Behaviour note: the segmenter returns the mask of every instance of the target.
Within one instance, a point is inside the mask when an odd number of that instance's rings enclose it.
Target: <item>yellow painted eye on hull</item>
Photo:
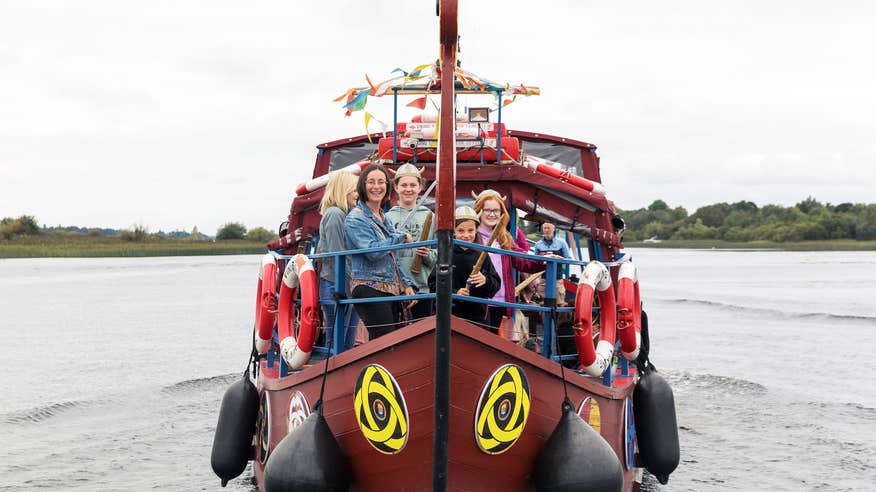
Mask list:
[[[499,454],[508,450],[522,434],[530,411],[531,402],[528,382],[522,369],[513,363],[501,367],[487,380],[480,398],[475,416],[475,439],[479,448],[484,452],[490,454]]]
[[[354,406],[356,418],[364,437],[378,451],[385,454],[396,454],[405,447],[409,434],[409,420],[407,408],[401,391],[395,379],[385,368],[377,364],[372,364],[363,368],[357,380],[354,393]]]

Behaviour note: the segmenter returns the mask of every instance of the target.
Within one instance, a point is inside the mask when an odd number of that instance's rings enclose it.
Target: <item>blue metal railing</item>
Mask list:
[[[346,281],[346,255],[383,252],[422,247],[436,247],[438,240],[429,240],[381,247],[314,254],[307,255],[312,260],[323,260],[332,259],[335,263],[335,299],[319,299],[320,305],[336,305],[331,351],[325,346],[321,347],[315,346],[313,352],[319,354],[336,355],[344,351],[345,318],[342,314],[342,307],[363,303],[421,300],[434,300],[437,294],[433,293],[352,299],[348,297]],[[505,302],[475,297],[452,294],[452,299],[508,308],[515,310],[539,312],[544,314],[543,323],[544,328],[541,355],[556,362],[577,359],[577,354],[559,355],[554,350],[557,314],[574,312],[574,307],[547,306]],[[463,241],[453,240],[453,244],[477,250],[537,261],[545,262],[545,299],[556,299],[556,274],[558,266],[577,265],[582,268],[590,262],[564,258],[553,258],[497,248]],[[607,268],[617,266],[626,259],[622,253],[612,262],[602,262]],[[611,386],[614,370],[610,367],[603,376],[604,384]],[[621,375],[628,375],[628,364],[622,356],[620,365]],[[285,255],[272,250],[273,256],[279,260],[289,260],[294,255]],[[280,356],[280,375],[285,376],[288,372],[285,362]],[[597,313],[599,308],[594,307],[592,312]]]

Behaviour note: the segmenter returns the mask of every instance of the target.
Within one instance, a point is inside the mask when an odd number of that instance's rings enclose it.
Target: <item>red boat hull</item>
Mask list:
[[[531,478],[536,458],[559,421],[564,394],[563,376],[559,365],[458,318],[452,318],[451,388],[448,484],[450,490],[528,490],[533,488]],[[421,321],[329,359],[325,386],[323,413],[336,439],[352,466],[354,488],[358,490],[431,490],[434,410],[434,345],[435,317]],[[514,364],[521,368],[528,382],[531,406],[522,434],[513,445],[501,454],[488,454],[480,449],[475,438],[475,416],[485,384],[500,366]],[[360,429],[354,408],[355,387],[361,371],[370,364],[379,364],[394,377],[406,403],[408,416],[408,440],[397,454],[384,454],[371,445]],[[622,464],[629,462],[625,450],[630,441],[625,436],[625,408],[634,388],[634,377],[616,377],[612,388],[605,386],[598,380],[565,369],[566,390],[577,410],[588,397],[598,405],[597,417],[586,417],[609,444]],[[259,377],[259,391],[269,399],[267,457],[256,445],[253,470],[258,487],[263,488],[264,461],[288,432],[290,399],[300,391],[311,407],[318,399],[326,362],[321,362],[282,378]],[[638,469],[623,465],[624,490],[631,490],[640,474]]]

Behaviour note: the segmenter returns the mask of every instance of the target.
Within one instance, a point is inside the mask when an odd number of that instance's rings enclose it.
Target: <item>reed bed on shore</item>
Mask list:
[[[144,241],[127,241],[117,238],[108,237],[56,236],[30,236],[0,241],[0,258],[79,257],[126,257],[255,254],[267,252],[264,243],[241,240],[206,241],[178,240],[151,238]],[[764,241],[757,241],[741,243],[710,240],[667,240],[659,242],[625,242],[626,247],[703,249],[733,249],[807,251],[869,251],[876,250],[876,241],[833,240],[779,243]]]
[[[164,256],[220,255],[235,254],[254,254],[267,252],[263,243],[240,240],[208,241],[175,240],[152,238],[142,241],[126,241],[119,238],[100,237],[54,236],[31,236],[16,238],[12,240],[0,241],[0,258],[76,257],[131,257]]]

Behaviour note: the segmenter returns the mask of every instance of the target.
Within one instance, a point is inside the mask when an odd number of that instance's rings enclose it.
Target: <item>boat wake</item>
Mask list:
[[[847,421],[854,419],[858,419],[870,425],[876,421],[876,408],[871,407],[860,403],[831,401],[804,401],[800,402],[789,402],[789,405],[799,407],[799,411],[804,412],[808,415],[816,413],[823,414],[825,418],[844,419]]]
[[[684,371],[683,372],[669,371],[664,372],[659,371],[667,380],[673,388],[678,388],[679,392],[684,388],[695,390],[707,390],[710,392],[716,392],[724,394],[743,395],[758,395],[766,393],[768,391],[766,387],[758,383],[742,379],[710,374],[697,374]]]
[[[104,400],[84,400],[80,401],[70,401],[60,402],[18,411],[11,412],[2,416],[2,422],[11,425],[20,424],[39,423],[66,413],[76,410],[88,408],[100,405],[107,402]]]
[[[876,316],[858,315],[841,314],[821,312],[799,312],[768,308],[741,305],[700,299],[678,298],[670,298],[666,299],[652,299],[659,301],[674,304],[681,304],[696,305],[736,312],[743,312],[761,315],[769,316],[776,319],[786,319],[790,318],[797,319],[821,321],[842,321],[863,323],[870,324],[876,324]]]
[[[21,410],[14,411],[4,414],[0,414],[0,422],[7,425],[16,425],[42,423],[58,417],[76,412],[92,411],[96,408],[113,405],[123,407],[127,405],[138,406],[143,404],[142,398],[144,393],[144,388],[139,388],[130,392],[118,393],[111,395],[104,395],[100,398],[57,402]],[[199,395],[216,393],[217,388],[225,388],[240,377],[240,373],[232,373],[216,376],[186,380],[150,390],[160,392],[165,398],[173,396],[173,401],[179,403],[190,398],[180,398],[185,397],[199,398]]]
[[[191,379],[182,381],[166,386],[162,387],[161,391],[166,394],[185,393],[189,393],[193,391],[212,390],[215,388],[224,388],[241,377],[242,371],[239,373],[233,373],[208,377]]]
[[[682,467],[688,479],[686,490],[724,490],[747,474],[757,477],[774,477],[777,489],[794,490],[800,488],[800,463],[807,463],[806,489],[839,490],[870,489],[860,484],[872,483],[875,468],[872,457],[876,451],[876,437],[872,432],[876,410],[863,404],[837,401],[834,394],[814,394],[791,390],[779,384],[768,387],[747,380],[708,374],[666,371],[665,376],[675,391],[675,402],[679,416],[679,429],[685,457]],[[663,490],[647,480],[643,485],[642,490]],[[763,488],[753,484],[742,488],[753,489]]]
[[[767,386],[748,380],[706,373],[702,374],[685,371],[662,371],[658,367],[658,371],[670,384],[677,394],[694,393],[701,396],[718,395],[736,398],[740,396],[758,397],[765,396],[773,391]],[[795,405],[801,407],[798,412],[805,415],[810,415],[814,412],[822,412],[826,414],[838,415],[870,422],[876,422],[876,408],[856,402],[828,401],[813,401],[808,398],[797,395],[781,395],[777,394],[772,397],[782,399],[785,405]]]

